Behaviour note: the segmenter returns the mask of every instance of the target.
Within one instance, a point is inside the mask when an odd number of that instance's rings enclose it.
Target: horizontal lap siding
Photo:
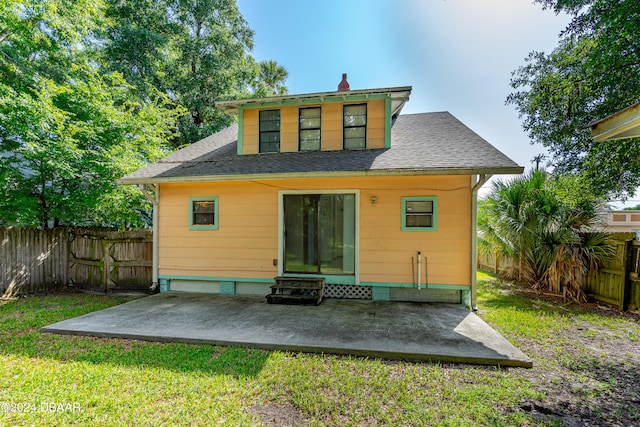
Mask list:
[[[367,107],[367,148],[372,149],[384,148],[385,128],[385,100],[377,100],[375,101],[369,101]]]
[[[329,103],[322,106],[322,126],[321,130],[322,134],[322,150],[328,151],[333,150],[343,150],[343,134],[342,127],[343,123],[342,108],[343,108],[341,103]]]
[[[258,278],[273,277],[277,274],[277,267],[273,267],[273,259],[277,259],[277,190],[260,185],[249,183],[234,183],[212,184],[182,184],[162,185],[161,192],[159,246],[159,262],[160,274],[181,276],[234,277]],[[218,196],[218,210],[219,230],[190,230],[188,214],[189,208],[189,198],[199,196]]]
[[[334,102],[321,105],[322,110],[321,141],[321,150],[343,150],[343,103]],[[375,100],[361,103],[367,103],[367,148],[384,148],[385,144],[386,113],[385,108],[385,100]],[[293,152],[298,151],[299,127],[299,106],[284,106],[282,107],[267,107],[262,110],[270,110],[279,109],[281,113],[281,133],[280,152]],[[243,154],[255,154],[259,152],[259,109],[245,109],[243,121]],[[313,107],[319,105],[305,105],[304,107]],[[346,104],[359,104],[359,101]]]
[[[417,252],[420,251],[422,256],[421,283],[460,285],[470,285],[470,234],[471,230],[470,205],[470,176],[458,177],[415,177],[387,179],[386,188],[381,184],[379,190],[364,190],[361,194],[360,253],[361,269],[361,281],[368,282],[397,283],[412,284],[417,276]],[[401,205],[402,197],[409,196],[436,196],[438,200],[438,224],[437,231],[422,232],[401,230],[402,209]],[[371,196],[376,196],[376,203],[372,207]]]
[[[298,107],[281,107],[281,135],[280,152],[294,152],[298,151]]]
[[[243,154],[257,154],[259,150],[258,143],[258,135],[259,131],[258,118],[258,110],[252,109],[247,109],[242,112],[244,116],[242,133],[242,146]]]
[[[272,261],[278,258],[278,190],[345,190],[360,190],[360,280],[364,282],[396,283],[409,284],[413,282],[411,263],[420,250],[427,259],[427,282],[433,284],[468,285],[470,278],[470,176],[438,177],[373,177],[342,179],[305,179],[256,182],[238,182],[195,184],[163,184],[161,188],[160,227],[160,275],[253,278],[273,278],[278,272]],[[401,199],[408,196],[438,196],[438,230],[434,232],[401,231]],[[189,231],[189,198],[197,196],[218,196],[219,207],[219,230]],[[371,203],[371,196],[376,196],[376,204]],[[423,263],[422,283],[425,283]]]

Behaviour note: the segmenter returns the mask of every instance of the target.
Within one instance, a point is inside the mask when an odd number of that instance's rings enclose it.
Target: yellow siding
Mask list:
[[[273,277],[278,269],[273,266],[273,259],[277,259],[277,203],[272,203],[273,195],[269,192],[262,192],[255,184],[245,183],[206,184],[169,184],[161,186],[161,193],[159,245],[159,265],[160,273],[178,276],[204,276],[257,278],[262,277]],[[188,206],[190,197],[218,195],[218,208],[219,230],[189,230]]]
[[[376,100],[374,101],[369,101],[367,107],[367,148],[371,149],[384,148],[385,128],[385,100]]]
[[[280,152],[293,152],[298,151],[298,107],[281,107],[281,135]]]
[[[469,285],[471,268],[470,263],[470,176],[443,177],[373,177],[342,179],[306,179],[257,182],[237,182],[174,184],[162,184],[160,192],[159,274],[177,277],[187,276],[270,279],[279,273],[273,261],[278,259],[278,208],[279,190],[330,190],[347,189],[360,191],[360,219],[359,262],[361,282],[408,284],[413,283],[412,257],[416,260],[418,250],[422,252],[423,260],[422,283],[434,284]],[[433,232],[401,231],[401,199],[406,196],[438,196],[438,230]],[[218,196],[219,210],[219,230],[189,230],[189,198],[195,196]],[[371,203],[371,196],[376,196],[376,204]]]
[[[343,136],[342,127],[342,103],[328,103],[322,106],[322,150],[330,151],[331,150],[343,150],[343,145],[342,140]]]
[[[258,144],[258,110],[252,109],[243,110],[244,118],[244,125],[242,141],[243,145],[243,154],[257,154],[259,149]]]
[[[361,281],[368,282],[412,283],[418,271],[412,270],[412,257],[415,269],[419,250],[422,255],[422,283],[425,283],[425,269],[427,275],[427,282],[433,284],[449,284],[468,285],[470,278],[470,231],[471,229],[469,176],[441,177],[377,179],[386,181],[387,185],[374,189],[361,191],[360,253]],[[408,196],[438,196],[438,230],[433,232],[401,231],[401,199]],[[376,203],[372,207],[371,196],[376,196]]]
[[[344,103],[335,102],[322,104],[321,150],[343,150],[342,112]],[[385,100],[367,101],[367,148],[384,148],[385,142],[385,130],[386,124],[385,113]],[[298,116],[299,106],[284,106],[279,108],[281,112],[281,139],[280,152],[286,152],[298,151]],[[243,154],[256,154],[260,151],[258,141],[259,137],[258,109],[245,109],[243,121],[244,125],[243,134]],[[271,110],[275,107],[269,107],[264,110]],[[308,107],[313,105],[304,105]]]

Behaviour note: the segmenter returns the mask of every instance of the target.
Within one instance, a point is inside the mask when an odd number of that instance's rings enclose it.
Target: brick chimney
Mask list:
[[[342,75],[342,80],[339,84],[338,87],[338,91],[349,91],[350,89],[349,83],[348,83],[347,79],[347,75],[348,74],[344,73]]]

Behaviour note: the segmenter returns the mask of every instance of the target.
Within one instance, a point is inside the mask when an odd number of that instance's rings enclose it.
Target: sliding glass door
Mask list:
[[[355,274],[355,194],[297,194],[295,195],[284,195],[284,273],[331,274]]]

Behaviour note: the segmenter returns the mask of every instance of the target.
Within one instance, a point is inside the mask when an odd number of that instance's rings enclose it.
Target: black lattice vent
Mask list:
[[[357,299],[365,299],[372,300],[372,289],[370,286],[350,285],[325,284],[324,295],[325,298]]]

